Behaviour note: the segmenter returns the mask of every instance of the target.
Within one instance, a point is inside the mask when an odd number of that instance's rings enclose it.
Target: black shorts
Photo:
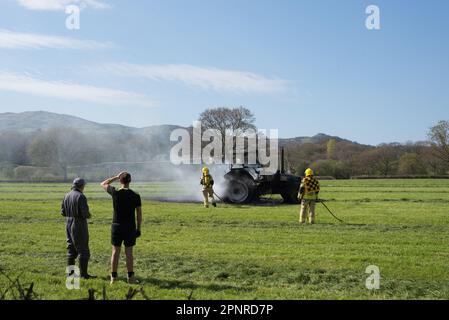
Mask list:
[[[119,224],[113,223],[111,227],[111,244],[114,246],[120,247],[124,242],[125,247],[131,247],[135,245],[136,243],[136,229],[133,227],[123,226]]]

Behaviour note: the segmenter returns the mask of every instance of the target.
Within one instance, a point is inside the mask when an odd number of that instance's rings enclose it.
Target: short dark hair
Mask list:
[[[131,175],[128,173],[127,172],[123,173],[120,177],[120,183],[126,185],[124,184],[129,184],[131,181]]]

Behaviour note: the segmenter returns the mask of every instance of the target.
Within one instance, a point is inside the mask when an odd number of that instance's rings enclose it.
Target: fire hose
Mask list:
[[[345,222],[336,216],[329,208],[325,203],[325,202],[329,200],[321,199],[318,199],[314,200],[308,200],[310,201],[314,201],[316,203],[321,203],[325,208],[332,216],[334,218],[341,223],[345,223]],[[300,198],[300,203],[302,203],[303,197]]]
[[[223,199],[214,191],[213,193],[220,201],[224,203]]]
[[[318,199],[314,201],[320,203],[326,208],[326,209],[335,219],[341,223],[345,223],[345,222],[336,216],[328,207],[325,203],[327,200],[322,199]]]

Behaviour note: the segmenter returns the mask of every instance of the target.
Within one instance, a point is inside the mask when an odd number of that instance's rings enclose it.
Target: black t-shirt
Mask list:
[[[121,225],[125,227],[136,228],[135,209],[141,206],[141,200],[140,195],[129,189],[122,188],[118,190],[111,186],[108,186],[107,191],[112,197],[113,201],[113,206],[114,210],[113,217],[113,222]]]

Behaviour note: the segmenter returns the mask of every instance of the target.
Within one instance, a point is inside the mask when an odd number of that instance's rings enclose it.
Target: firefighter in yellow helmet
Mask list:
[[[202,176],[200,182],[202,186],[202,190],[204,201],[204,207],[207,208],[209,207],[209,198],[211,198],[213,207],[216,207],[216,203],[214,197],[214,193],[213,189],[214,181],[212,177],[209,173],[209,169],[205,166],[202,170]]]
[[[302,224],[306,222],[306,218],[308,215],[310,225],[315,222],[315,210],[316,200],[318,200],[318,195],[320,191],[320,186],[319,181],[312,175],[314,174],[312,169],[308,168],[305,172],[305,178],[301,182],[298,198],[301,204],[299,222]]]

